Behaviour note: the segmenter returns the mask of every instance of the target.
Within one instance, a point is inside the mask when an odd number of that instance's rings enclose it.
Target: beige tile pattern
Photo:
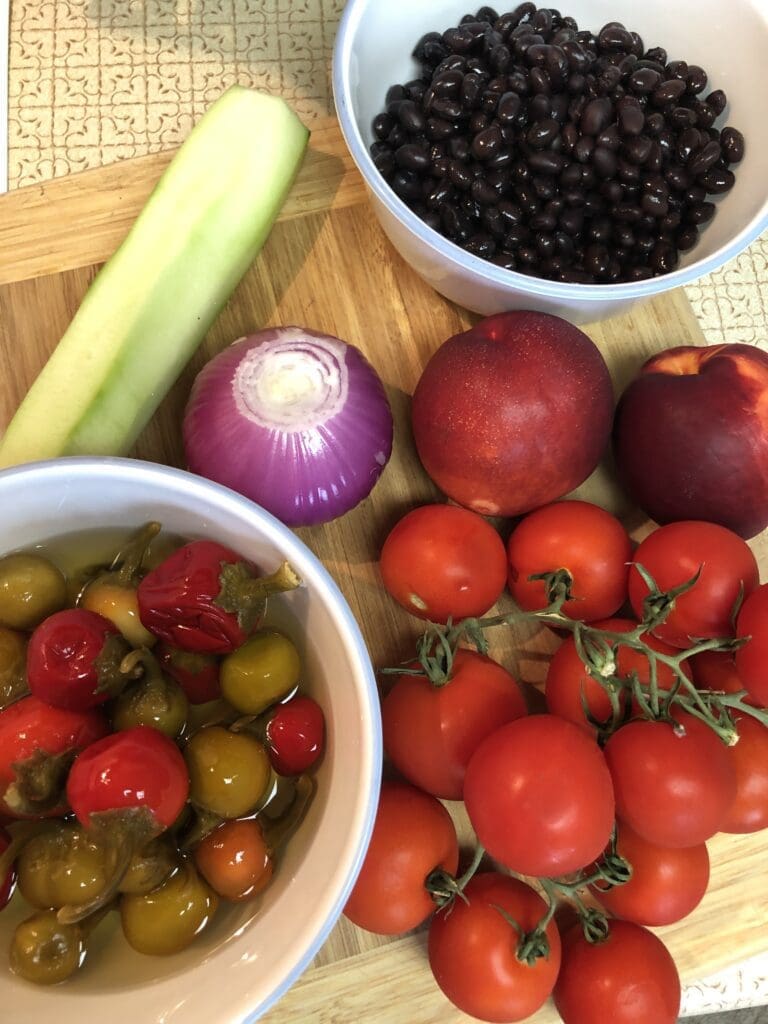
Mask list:
[[[236,81],[284,94],[304,118],[333,109],[329,78],[330,51],[344,0],[11,0],[9,186],[16,187],[179,144],[208,104],[228,85]],[[768,346],[768,236],[762,237],[738,260],[687,290],[710,343],[737,341]]]

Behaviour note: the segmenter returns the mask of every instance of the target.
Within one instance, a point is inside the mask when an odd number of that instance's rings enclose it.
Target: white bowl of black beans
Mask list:
[[[584,323],[614,315],[637,301],[694,281],[738,255],[768,227],[768,189],[764,170],[768,151],[768,7],[763,0],[699,0],[695,3],[572,0],[562,11],[526,4],[467,10],[461,0],[397,3],[387,0],[348,0],[336,39],[333,62],[334,97],[342,133],[368,187],[373,207],[388,237],[407,263],[446,298],[483,315],[526,307]]]

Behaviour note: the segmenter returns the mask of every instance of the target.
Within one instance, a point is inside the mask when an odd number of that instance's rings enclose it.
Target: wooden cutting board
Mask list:
[[[364,504],[334,524],[298,531],[336,577],[360,623],[376,666],[393,665],[409,655],[419,626],[385,596],[377,579],[376,556],[387,531],[409,507],[440,497],[418,464],[409,431],[409,398],[427,359],[443,340],[470,324],[474,317],[438,296],[402,262],[378,227],[334,120],[315,123],[308,156],[289,200],[262,253],[135,448],[136,457],[182,466],[180,421],[193,376],[207,359],[238,336],[268,324],[299,324],[336,334],[361,348],[383,376],[396,420],[394,456],[381,481]],[[100,264],[116,248],[171,156],[158,154],[20,190],[0,198],[0,426],[4,426],[70,320]],[[342,920],[308,972],[264,1019],[270,1024],[447,1024],[468,1020],[445,1000],[432,981],[426,961],[424,930],[391,941],[366,934]],[[711,843],[712,883],[703,903],[688,920],[660,931],[676,959],[684,981],[700,979],[768,949],[768,862],[765,835],[750,837],[717,836]],[[705,343],[686,298],[680,290],[636,308],[629,314],[587,329],[610,365],[618,393],[648,355],[671,345]],[[544,628],[495,639],[493,651],[525,683],[539,684],[557,640]],[[613,484],[609,467],[602,466],[582,491],[622,514],[637,537],[648,527],[642,516],[630,507]],[[550,1004],[533,1019],[539,1024],[559,1020]],[[761,537],[752,546],[768,568],[768,543]]]

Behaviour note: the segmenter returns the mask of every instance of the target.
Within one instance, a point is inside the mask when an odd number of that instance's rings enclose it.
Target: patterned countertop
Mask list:
[[[305,120],[331,111],[330,54],[344,0],[10,0],[8,178],[13,188],[178,145],[207,106],[230,84],[237,82],[281,93]],[[686,288],[709,343],[741,341],[768,348],[768,236],[764,235],[746,252],[719,271]],[[768,960],[768,956],[686,989],[683,1010],[687,1016],[740,1006],[768,1004]]]

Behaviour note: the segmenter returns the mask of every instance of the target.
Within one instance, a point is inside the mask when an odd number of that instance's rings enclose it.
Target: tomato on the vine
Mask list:
[[[736,669],[744,687],[759,706],[768,707],[768,673],[765,668],[768,663],[768,584],[763,584],[747,597],[738,615],[736,632],[739,638],[749,637],[748,641],[737,650],[735,658]]]
[[[706,650],[692,656],[689,661],[692,679],[698,689],[728,693],[735,693],[743,691],[745,687],[737,672],[735,658],[735,652],[711,650]]]
[[[413,615],[439,623],[482,615],[495,604],[504,588],[506,577],[506,559],[503,541],[490,523],[477,513],[449,504],[434,504],[415,508],[397,523],[386,538],[380,555],[380,569],[384,586],[392,597]]]
[[[629,921],[612,920],[608,938],[601,942],[591,943],[585,938],[580,924],[573,926],[562,937],[562,963],[553,994],[555,1005],[565,1024],[675,1024],[680,1010],[681,988],[678,972],[669,950],[655,934]]]
[[[529,579],[535,575],[565,568],[572,578],[570,589],[572,597],[563,604],[564,613],[575,620],[590,621],[614,615],[625,602],[632,544],[625,528],[613,515],[596,505],[584,501],[571,500],[557,502],[538,509],[525,516],[512,533],[508,542],[508,587],[517,604],[525,610],[542,609],[548,604],[544,581]]]
[[[698,521],[681,521],[661,526],[643,540],[634,554],[634,563],[629,576],[629,598],[637,619],[643,619],[643,603],[650,591],[635,565],[641,565],[650,573],[660,591],[666,592],[692,579],[700,569],[700,576],[691,589],[674,598],[674,606],[664,622],[652,630],[657,636],[676,647],[689,647],[693,639],[733,636],[735,631],[733,617],[739,599],[750,594],[758,586],[759,572],[755,556],[745,541],[735,533],[717,524]]]
[[[452,875],[456,872],[459,856],[455,827],[449,813],[437,799],[407,784],[384,781],[382,787],[372,835],[362,868],[344,910],[344,915],[360,928],[380,934],[400,934],[418,926],[437,908],[424,883],[435,869],[442,869]]]
[[[752,833],[768,827],[768,727],[746,713],[735,713],[734,720],[739,736],[738,742],[728,750],[736,775],[736,794],[720,827],[720,831],[728,833]]]
[[[648,841],[667,847],[689,847],[706,841],[720,829],[736,794],[736,774],[727,746],[707,724],[685,712],[675,711],[674,716],[677,723],[675,727],[665,721],[633,721],[619,728],[606,743],[604,752],[614,784],[617,816]]]
[[[560,965],[560,935],[553,919],[545,929],[547,951],[530,962],[517,956],[523,938],[532,932],[545,915],[547,907],[543,899],[529,886],[517,879],[494,872],[476,874],[464,888],[464,898],[457,897],[451,905],[437,912],[429,925],[428,953],[431,970],[442,992],[463,1012],[484,1021],[497,1022],[521,1021],[537,1011],[552,992]],[[513,919],[520,931],[506,917]]]
[[[501,664],[475,651],[462,649],[456,652],[449,680],[442,685],[434,685],[425,675],[400,675],[382,703],[382,716],[384,748],[391,761],[406,779],[435,796],[453,800],[461,800],[467,763],[481,741],[497,728],[527,713],[525,700],[517,683]]]
[[[581,728],[555,715],[541,714],[518,719],[496,730],[480,744],[467,766],[464,790],[464,804],[479,841],[491,856],[516,873],[538,877],[555,877],[577,871],[596,859],[609,841],[614,822],[614,796],[610,773],[598,744]]]
[[[707,847],[704,843],[684,848],[667,848],[648,842],[631,829],[625,822],[619,822],[617,830],[617,852],[631,865],[632,873],[629,882],[606,889],[599,883],[592,887],[595,895],[602,905],[611,915],[645,926],[663,926],[679,921],[688,915],[698,906],[706,891],[710,874],[710,865]]]
[[[582,697],[592,718],[601,723],[610,720],[612,711],[610,699],[603,686],[588,671],[578,652],[575,640],[569,636],[555,652],[549,664],[545,685],[545,696],[549,712],[594,730],[585,713]],[[647,654],[619,644],[615,656],[616,668],[615,675],[626,679],[634,672],[641,684],[649,685],[651,669]],[[619,633],[632,631],[638,623],[629,619],[615,618],[592,623],[593,628]],[[657,682],[660,690],[669,690],[675,679],[674,671],[667,665],[657,662]],[[642,636],[643,642],[661,654],[676,655],[678,650],[647,633]],[[628,710],[631,705],[630,693],[625,689],[618,696],[621,710]]]

